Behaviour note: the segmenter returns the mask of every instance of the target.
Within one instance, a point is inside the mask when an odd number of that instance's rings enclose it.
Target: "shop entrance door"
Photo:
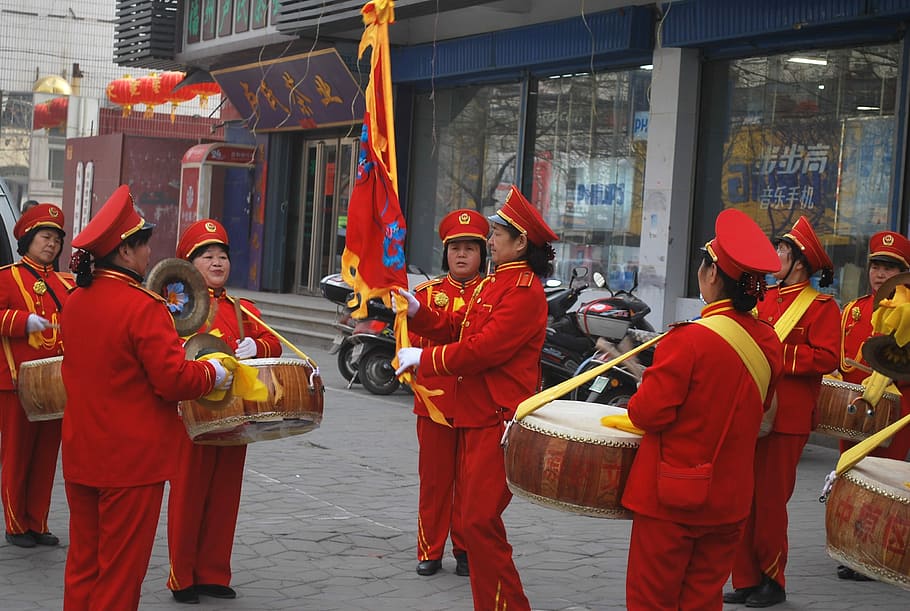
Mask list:
[[[303,143],[301,186],[303,210],[298,219],[295,293],[319,293],[319,280],[326,275],[341,271],[341,257],[345,244],[348,204],[354,183],[358,146],[357,138],[344,137],[308,140]]]

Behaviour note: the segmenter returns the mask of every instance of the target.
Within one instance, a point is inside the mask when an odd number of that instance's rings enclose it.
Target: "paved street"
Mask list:
[[[467,610],[472,607],[468,579],[454,575],[454,560],[448,556],[436,577],[420,577],[415,574],[416,443],[410,395],[401,390],[386,398],[369,395],[358,386],[346,391],[332,356],[318,348],[302,347],[320,363],[326,387],[323,427],[306,435],[250,445],[233,560],[234,582],[240,598],[231,602],[206,599],[196,608],[233,610],[300,609],[311,610]],[[548,610],[622,609],[630,522],[580,517],[542,508],[516,497],[505,514],[517,564],[533,607]],[[835,450],[809,445],[801,463],[797,490],[791,503],[791,565],[788,571],[788,602],[775,608],[824,610],[851,609],[906,610],[910,605],[910,593],[886,584],[842,582],[834,574],[835,565],[824,552],[824,506],[817,502],[821,482],[836,460]],[[61,548],[20,549],[0,543],[0,610],[61,609],[68,515],[59,471],[49,527],[62,538]],[[155,549],[143,590],[142,610],[180,609],[164,585],[168,570],[163,511]]]

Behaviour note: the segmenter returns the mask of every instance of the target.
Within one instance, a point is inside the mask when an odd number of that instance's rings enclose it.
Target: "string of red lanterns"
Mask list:
[[[33,130],[50,129],[60,127],[66,124],[68,112],[68,98],[64,96],[55,98],[46,102],[34,105],[33,118]]]
[[[170,71],[159,74],[153,73],[136,79],[126,75],[109,83],[106,90],[108,100],[114,104],[123,107],[123,117],[129,116],[134,105],[145,104],[144,116],[149,117],[153,115],[155,106],[167,103],[171,104],[170,118],[173,123],[178,105],[199,96],[201,108],[206,108],[208,97],[222,93],[219,85],[213,82],[197,83],[185,85],[175,91],[174,89],[185,77],[184,72]]]

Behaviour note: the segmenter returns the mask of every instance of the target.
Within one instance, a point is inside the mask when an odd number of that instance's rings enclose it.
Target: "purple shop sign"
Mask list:
[[[248,129],[255,132],[322,128],[362,122],[365,110],[363,93],[353,76],[333,47],[311,53],[211,71],[222,90],[246,121]]]

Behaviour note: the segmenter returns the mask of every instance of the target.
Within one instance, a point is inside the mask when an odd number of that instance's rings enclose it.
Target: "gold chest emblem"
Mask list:
[[[434,294],[433,300],[435,305],[438,307],[443,308],[447,306],[449,302],[449,297],[445,293],[439,292]]]
[[[855,321],[859,321],[861,317],[861,311],[859,307],[858,306],[854,306],[851,310],[851,316],[854,322]]]
[[[44,281],[39,279],[35,282],[33,286],[33,290],[36,295],[40,296],[44,295],[47,291],[47,286]]]

